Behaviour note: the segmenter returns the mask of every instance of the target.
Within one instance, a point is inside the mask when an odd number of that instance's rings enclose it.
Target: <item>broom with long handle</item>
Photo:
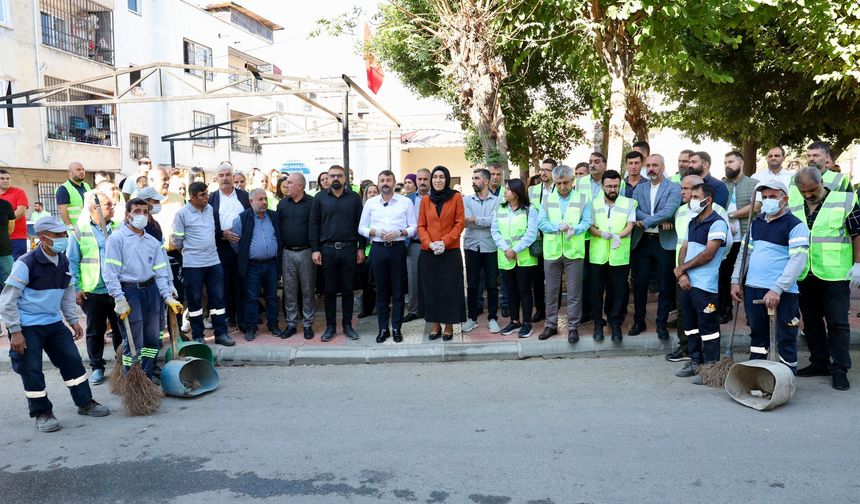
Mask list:
[[[702,366],[699,371],[702,376],[704,384],[711,387],[722,388],[728,375],[729,371],[734,363],[733,356],[733,347],[738,319],[740,310],[740,303],[733,300],[734,310],[732,329],[730,336],[728,348],[724,357],[719,361],[715,363]],[[750,208],[747,219],[748,224],[744,240],[741,243],[741,267],[739,280],[739,284],[742,290],[745,283],[749,248],[748,245],[751,234],[751,226],[754,213],[753,210],[758,191],[753,191],[750,203]]]
[[[126,413],[131,416],[138,416],[149,415],[158,410],[164,395],[162,389],[151,381],[142,368],[127,318],[122,319],[126,332],[126,341],[129,347],[132,360],[132,364],[126,375],[122,396],[123,408]]]

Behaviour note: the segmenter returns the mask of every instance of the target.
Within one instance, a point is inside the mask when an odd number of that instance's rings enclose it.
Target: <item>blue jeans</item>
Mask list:
[[[20,375],[27,395],[30,418],[52,411],[52,402],[48,399],[42,366],[42,350],[46,353],[53,364],[58,368],[63,379],[68,387],[74,403],[78,406],[84,406],[92,400],[92,396],[84,366],[69,329],[61,322],[46,325],[21,327],[27,348],[23,354],[9,350],[13,370]]]
[[[278,327],[279,310],[277,294],[278,272],[277,259],[273,259],[267,262],[261,263],[249,262],[244,279],[245,283],[244,310],[244,327],[246,331],[257,327],[258,313],[258,298],[262,287],[265,300],[267,325],[270,329]]]
[[[11,271],[14,262],[13,256],[9,255],[10,256],[0,256],[0,286],[4,285]]]
[[[155,282],[143,288],[127,284],[123,285],[123,293],[131,309],[127,319],[135,347],[135,349],[140,356],[141,365],[148,376],[152,376],[160,342],[159,338],[163,327],[162,320],[163,302]],[[126,323],[120,323],[120,332],[123,338],[123,364],[126,369],[130,367],[132,354],[127,340]]]
[[[223,270],[220,263],[212,266],[199,268],[183,267],[183,281],[188,310],[188,316],[192,329],[193,338],[198,341],[203,341],[204,335],[202,298],[202,293],[205,285],[208,297],[208,307],[216,337],[218,336],[227,335],[227,329],[226,312],[223,295]]]

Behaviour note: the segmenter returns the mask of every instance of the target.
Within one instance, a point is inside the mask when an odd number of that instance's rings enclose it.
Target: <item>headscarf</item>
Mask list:
[[[449,170],[443,166],[436,166],[431,173],[431,186],[429,196],[430,200],[434,203],[436,207],[437,215],[441,215],[442,210],[444,203],[454,196],[455,192],[450,186],[451,179]],[[437,171],[441,171],[445,177],[445,186],[443,190],[437,192],[432,183],[433,176]]]

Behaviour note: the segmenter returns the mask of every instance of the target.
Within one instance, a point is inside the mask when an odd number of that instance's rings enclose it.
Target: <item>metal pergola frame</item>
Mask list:
[[[88,78],[16,93],[0,97],[0,109],[60,107],[87,105],[115,105],[213,99],[288,96],[295,96],[341,124],[344,166],[349,174],[349,95],[354,91],[395,125],[394,129],[400,129],[401,122],[383,107],[353,80],[345,74],[339,79],[316,79],[258,72],[253,66],[242,70],[162,62],[118,69]],[[252,116],[166,135],[161,140],[171,142],[171,164],[176,165],[172,142],[179,141],[219,139],[227,138],[235,139],[235,134],[242,134],[229,126],[241,121],[257,121],[262,118],[289,114],[282,112],[271,113]],[[319,95],[328,96],[342,95],[343,101],[342,112],[337,112],[316,100]],[[207,75],[226,75],[229,83],[213,85]],[[141,95],[139,91],[144,83],[155,82],[153,95]],[[164,85],[170,82],[177,82],[183,86],[179,93],[171,94],[173,88]],[[130,75],[128,84],[120,83],[120,77]],[[83,94],[94,95],[92,99],[75,99]],[[240,85],[248,86],[250,90],[242,91],[235,88]],[[131,73],[139,73],[140,77],[131,82]],[[270,133],[253,136],[278,136]],[[204,136],[213,130],[215,136]]]

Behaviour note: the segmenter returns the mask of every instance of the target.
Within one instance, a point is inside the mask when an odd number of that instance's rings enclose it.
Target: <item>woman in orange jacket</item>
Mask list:
[[[451,177],[448,169],[443,166],[436,166],[431,173],[431,188],[429,196],[421,200],[418,222],[418,234],[421,244],[421,250],[418,263],[418,275],[425,320],[432,324],[429,340],[435,340],[441,336],[445,342],[453,339],[453,325],[466,321],[464,286],[463,260],[460,250],[460,238],[465,226],[464,204],[461,194],[451,188]]]

